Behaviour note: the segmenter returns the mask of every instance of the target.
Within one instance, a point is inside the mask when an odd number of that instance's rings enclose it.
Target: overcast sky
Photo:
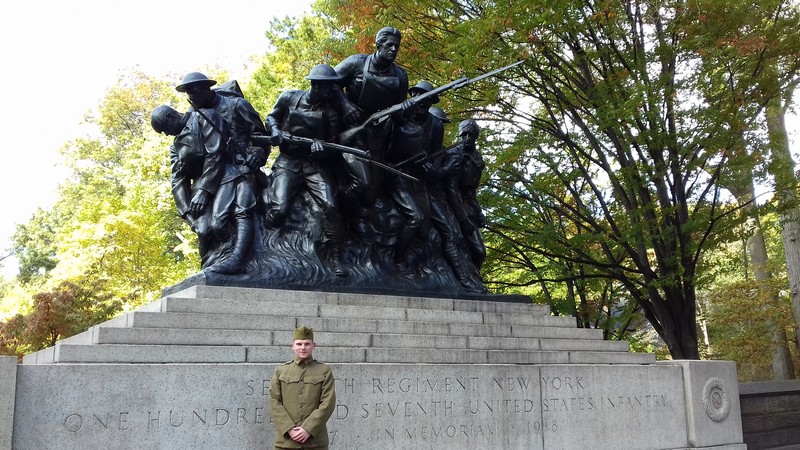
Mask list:
[[[133,2],[89,0],[5,1],[0,8],[0,85],[3,89],[4,107],[0,110],[3,156],[0,165],[0,251],[4,255],[16,223],[26,223],[37,207],[50,207],[55,200],[56,187],[64,177],[64,168],[60,167],[58,149],[68,141],[85,134],[79,125],[86,113],[97,105],[121,74],[135,67],[156,77],[171,73],[181,74],[218,64],[239,77],[246,74],[250,56],[265,53],[268,43],[264,35],[271,17],[295,16],[310,10],[311,0],[275,1],[230,0],[212,3],[206,0],[140,0]],[[7,262],[4,273],[8,274],[11,268]]]
[[[4,255],[16,223],[26,223],[37,207],[50,207],[55,200],[56,187],[64,177],[64,168],[59,166],[58,149],[65,143],[86,133],[79,126],[84,115],[98,103],[121,74],[135,67],[154,76],[176,73],[181,74],[209,66],[219,65],[228,69],[234,77],[246,74],[250,56],[265,53],[268,44],[264,34],[271,18],[297,15],[309,10],[311,0],[278,1],[274,0],[210,2],[206,0],[140,0],[133,2],[89,0],[5,1],[0,8],[0,84],[3,88],[5,104],[0,110],[0,130],[3,139],[0,169],[0,251]],[[6,261],[2,273],[13,275],[16,263]],[[795,148],[797,119],[788,122]]]

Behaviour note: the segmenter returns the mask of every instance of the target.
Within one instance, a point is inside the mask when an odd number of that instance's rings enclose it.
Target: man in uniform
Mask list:
[[[459,123],[458,133],[461,140],[461,155],[463,163],[461,170],[446,177],[444,181],[444,185],[448,201],[458,221],[463,235],[466,240],[472,261],[475,267],[479,269],[486,257],[486,248],[479,228],[486,226],[486,221],[477,198],[477,190],[485,166],[485,162],[475,146],[481,130],[474,119],[467,119]]]
[[[475,272],[467,269],[472,262],[471,257],[468,261],[461,255],[459,248],[464,241],[459,224],[449,203],[444,180],[456,180],[458,176],[464,169],[464,158],[461,144],[456,144],[440,154],[429,156],[422,165],[425,175],[430,206],[431,222],[438,232],[441,240],[442,254],[459,282],[467,292],[485,292],[485,288]],[[429,109],[431,115],[444,123],[451,123],[444,110],[433,107]]]
[[[320,141],[333,141],[342,128],[341,112],[333,95],[335,83],[340,80],[334,69],[325,63],[313,67],[306,79],[310,80],[309,91],[291,90],[282,93],[264,123],[271,132],[271,142],[280,142],[280,153],[272,169],[272,183],[265,191],[267,224],[277,227],[285,219],[292,200],[303,187],[323,211],[325,216],[322,233],[322,242],[328,246],[335,276],[344,277],[349,274],[341,263],[341,249],[344,239],[344,223],[335,199],[335,183],[331,167],[340,162],[338,154],[325,151]],[[315,140],[311,144],[282,139],[283,133]]]
[[[264,186],[265,174],[259,169],[266,163],[268,149],[250,146],[253,136],[268,136],[260,117],[251,104],[239,95],[221,95],[210,88],[217,82],[198,72],[191,72],[185,76],[180,84],[175,87],[177,91],[186,93],[192,106],[190,112],[197,108],[202,110],[213,109],[221,116],[230,129],[229,150],[226,154],[225,172],[222,183],[223,188],[217,192],[217,197],[214,201],[214,214],[220,224],[227,224],[232,216],[236,236],[232,239],[227,228],[215,229],[223,241],[233,241],[233,248],[228,257],[208,268],[209,271],[230,274],[243,271],[252,245],[254,234],[253,215],[257,200],[257,194]],[[210,201],[209,197],[198,201],[206,204]]]
[[[336,402],[335,386],[333,373],[329,367],[312,359],[312,353],[316,346],[312,329],[302,325],[294,331],[292,347],[296,358],[277,367],[270,381],[269,396],[269,406],[270,416],[276,428],[275,449],[328,449],[329,439],[326,424],[334,410]]]
[[[438,97],[434,95],[418,102],[413,108],[409,109],[408,117],[400,117],[394,127],[386,160],[390,164],[396,164],[418,155],[436,153],[441,147],[444,135],[443,123],[428,112],[429,107],[438,102]],[[428,209],[424,183],[411,181],[391,173],[384,176],[384,186],[403,221],[398,233],[395,249],[395,261],[401,269],[405,267],[406,260],[411,243],[423,227]],[[434,89],[430,82],[422,81],[408,90],[412,98]],[[422,178],[422,173],[418,166],[412,166],[410,174]]]
[[[345,92],[339,94],[342,98],[342,107],[348,126],[360,125],[372,114],[405,101],[408,89],[408,77],[406,71],[394,62],[400,49],[401,33],[396,28],[384,27],[376,33],[376,51],[372,54],[358,54],[349,56],[334,68],[341,78],[340,86]],[[345,190],[346,198],[369,205],[375,200],[376,186],[382,173],[350,155],[344,155],[349,180]],[[354,142],[344,142],[369,151],[374,159],[381,161],[389,144],[389,138],[391,131],[391,120],[387,120],[380,125],[368,127],[363,134]]]
[[[213,199],[220,188],[224,173],[224,155],[227,149],[226,123],[213,109],[203,110],[205,117],[195,112],[182,114],[165,104],[155,108],[151,114],[151,125],[156,132],[175,136],[169,152],[172,169],[171,180],[173,197],[179,214],[192,228],[198,234],[198,245],[201,258],[201,267],[205,268],[216,261],[211,255],[216,246],[213,230],[224,225],[213,221],[220,219],[212,216],[212,208],[207,208],[208,199]]]

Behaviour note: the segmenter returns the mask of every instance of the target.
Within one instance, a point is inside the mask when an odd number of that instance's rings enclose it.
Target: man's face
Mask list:
[[[311,102],[314,103],[319,103],[328,99],[331,95],[333,91],[333,81],[311,80],[309,93]]]
[[[427,112],[430,107],[434,104],[433,97],[429,97],[417,103],[417,104],[421,112]],[[410,92],[410,97],[414,98],[424,93],[423,91],[418,90],[414,90]]]
[[[384,61],[390,62],[394,62],[399,51],[400,45],[400,39],[395,36],[388,36],[383,43],[377,45],[377,54],[378,58]]]
[[[303,360],[306,360],[311,358],[313,351],[316,346],[313,340],[306,339],[304,340],[294,340],[292,346],[293,351],[297,357]]]
[[[165,118],[166,119],[165,128],[165,133],[173,136],[177,136],[181,131],[183,127],[182,122],[182,115],[176,111],[170,111]]]
[[[185,91],[187,94],[191,103],[199,108],[207,108],[212,106],[215,94],[210,88],[210,87],[201,83],[186,85]]]
[[[462,142],[463,142],[468,145],[473,145],[476,143],[477,139],[477,133],[471,130],[465,130],[460,133],[459,136]]]

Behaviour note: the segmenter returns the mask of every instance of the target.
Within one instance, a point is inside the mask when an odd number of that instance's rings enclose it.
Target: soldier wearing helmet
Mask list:
[[[431,222],[438,232],[441,243],[441,251],[456,278],[466,291],[479,293],[486,292],[477,269],[474,265],[471,257],[465,258],[462,250],[467,243],[456,215],[449,201],[446,183],[451,180],[456,186],[464,171],[465,161],[463,145],[455,145],[442,154],[427,158],[422,165],[424,171],[430,208]],[[428,112],[443,123],[451,122],[444,111],[435,107],[431,107]]]
[[[189,72],[176,87],[177,92],[186,93],[192,106],[188,112],[192,112],[196,109],[213,110],[221,116],[228,128],[230,135],[223,158],[225,163],[225,171],[219,189],[214,196],[202,195],[197,200],[200,209],[212,207],[214,232],[223,240],[227,240],[231,245],[226,257],[207,268],[208,271],[226,274],[238,273],[244,271],[251,250],[255,231],[253,222],[258,193],[264,185],[264,175],[259,168],[265,165],[268,149],[250,146],[253,137],[267,135],[260,117],[251,104],[240,95],[222,95],[210,88],[217,83],[200,72]]]
[[[458,132],[462,144],[461,149],[462,166],[460,171],[451,174],[445,177],[444,186],[448,201],[458,221],[462,233],[467,242],[467,246],[473,263],[476,268],[480,268],[486,256],[485,245],[479,229],[486,226],[486,219],[477,200],[477,192],[482,174],[485,168],[485,162],[475,146],[481,130],[474,119],[467,119],[459,123]]]
[[[409,109],[407,114],[402,115],[396,120],[391,137],[391,143],[386,155],[387,164],[395,164],[407,160],[421,153],[428,154],[438,151],[441,147],[443,139],[443,123],[428,113],[428,108],[440,100],[435,95],[418,102],[414,108]],[[426,212],[428,208],[424,183],[417,183],[388,172],[384,177],[382,185],[402,218],[402,225],[399,230],[395,247],[395,261],[401,269],[406,266],[406,259],[412,241],[419,236],[427,223]],[[429,81],[421,81],[408,90],[412,98],[435,89]],[[424,174],[418,166],[412,166],[408,173],[422,179]]]
[[[328,249],[334,275],[342,277],[348,276],[348,272],[341,263],[341,247],[344,240],[344,223],[335,200],[334,167],[342,162],[339,154],[327,152],[320,141],[333,141],[342,128],[342,120],[338,97],[334,95],[335,83],[341,79],[334,69],[325,63],[313,67],[306,78],[310,83],[309,90],[291,90],[283,92],[266,118],[265,125],[269,129],[272,142],[280,142],[280,152],[272,169],[272,183],[264,192],[264,198],[267,209],[266,216],[268,225],[276,227],[282,224],[288,213],[291,203],[302,190],[306,190],[324,213],[321,241]],[[312,144],[294,142],[283,138],[283,133],[315,140]]]

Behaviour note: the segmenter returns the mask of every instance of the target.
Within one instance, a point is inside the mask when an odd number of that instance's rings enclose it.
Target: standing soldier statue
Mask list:
[[[485,165],[483,158],[477,150],[476,143],[481,130],[474,119],[466,119],[459,124],[458,132],[461,143],[462,170],[445,178],[445,189],[449,203],[459,223],[463,235],[466,240],[472,262],[476,268],[480,269],[486,256],[485,245],[479,228],[485,227],[486,221],[477,199],[477,191]]]
[[[264,122],[271,133],[271,141],[280,143],[280,152],[272,169],[272,183],[265,192],[267,225],[276,227],[283,223],[291,202],[302,189],[306,190],[324,213],[322,240],[328,247],[335,275],[341,277],[347,276],[348,272],[341,263],[341,249],[344,238],[344,223],[335,199],[335,182],[332,171],[333,167],[340,162],[339,155],[323,147],[322,141],[332,141],[341,130],[342,120],[337,98],[333,95],[335,84],[340,78],[331,66],[325,64],[314,66],[306,78],[310,81],[310,90],[290,90],[282,93]]]
[[[210,88],[217,83],[199,72],[191,72],[185,76],[180,84],[175,87],[177,91],[186,93],[192,106],[189,111],[197,111],[202,117],[204,109],[212,109],[222,117],[230,130],[230,136],[224,157],[225,169],[220,188],[213,199],[212,207],[215,226],[213,230],[221,240],[232,242],[232,249],[227,256],[209,267],[207,271],[230,274],[243,272],[252,248],[254,233],[254,212],[257,200],[257,194],[264,186],[265,175],[260,169],[265,163],[268,150],[250,145],[254,137],[267,135],[266,131],[260,117],[251,104],[239,95],[222,95]],[[205,208],[211,201],[211,195],[197,200],[200,208]],[[232,237],[229,228],[233,228],[235,231]],[[233,226],[227,226],[231,221]]]

